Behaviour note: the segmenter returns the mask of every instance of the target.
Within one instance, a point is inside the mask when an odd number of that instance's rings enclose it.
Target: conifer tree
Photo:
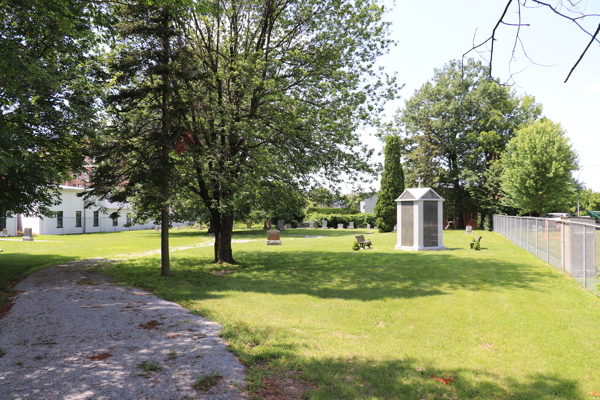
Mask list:
[[[376,210],[376,222],[380,232],[391,232],[396,222],[397,211],[396,210],[396,199],[401,195],[404,190],[404,175],[401,160],[401,145],[399,136],[392,135],[387,137],[384,152],[385,157],[384,162],[384,171],[382,175],[381,182],[380,191],[377,197]]]

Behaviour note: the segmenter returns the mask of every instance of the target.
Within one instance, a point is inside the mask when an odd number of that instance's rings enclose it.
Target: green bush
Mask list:
[[[354,214],[358,214],[361,212],[354,208],[338,208],[318,207],[309,207],[306,212],[307,215],[312,213],[323,214],[336,214],[345,215]]]
[[[491,215],[487,214],[485,217],[483,225],[484,225],[484,229],[487,231],[493,231],[493,218]]]
[[[353,250],[356,251],[360,249],[360,247],[357,241],[355,241],[352,247]]]

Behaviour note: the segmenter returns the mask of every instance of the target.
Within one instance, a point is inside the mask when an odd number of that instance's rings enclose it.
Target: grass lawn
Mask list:
[[[394,250],[395,234],[373,234],[374,250],[351,251],[353,236],[364,231],[289,230],[282,234],[283,246],[266,246],[262,240],[233,244],[234,256],[240,265],[218,266],[212,264],[213,247],[200,247],[172,253],[172,278],[159,278],[159,256],[134,257],[104,270],[120,282],[145,288],[223,324],[223,336],[249,368],[251,388],[261,394],[261,376],[300,376],[316,385],[305,395],[312,399],[591,399],[590,392],[600,392],[600,300],[571,279],[495,233],[476,231],[473,236],[483,235],[481,251],[467,250],[471,236],[459,231],[444,231],[447,251],[414,253]],[[27,242],[14,242],[15,259],[36,260],[101,256],[124,253],[128,241],[134,252],[158,246],[158,234],[146,231],[110,234],[102,245],[91,235],[82,240],[60,237],[74,242],[33,253]],[[195,231],[173,231],[171,246],[207,241],[206,235],[198,236]],[[264,231],[237,232],[233,239],[264,239]],[[85,243],[89,249],[66,255],[61,251],[74,251]],[[0,263],[5,266],[7,253],[0,253]],[[307,239],[302,235],[324,235],[328,237]],[[144,235],[154,235],[152,247]]]

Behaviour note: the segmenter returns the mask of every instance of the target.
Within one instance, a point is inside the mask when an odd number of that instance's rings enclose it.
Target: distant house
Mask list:
[[[0,237],[5,236],[4,231],[5,228],[8,236],[16,236],[18,230],[25,228],[32,228],[33,233],[41,235],[66,234],[76,234],[151,229],[156,225],[152,221],[141,224],[133,224],[133,212],[130,203],[112,203],[105,200],[99,201],[97,207],[84,208],[84,199],[76,195],[85,191],[87,186],[82,177],[77,177],[73,180],[68,182],[64,185],[59,186],[59,192],[61,200],[60,204],[50,207],[51,211],[58,212],[54,218],[42,217],[30,217],[18,214],[8,218],[0,218]],[[185,223],[172,223],[174,227],[183,226]],[[111,215],[118,212],[118,217],[111,219]],[[100,207],[106,208],[106,212],[101,212]]]
[[[377,196],[375,193],[374,195],[360,202],[360,212],[363,213],[373,213],[375,210],[375,208],[377,200]]]

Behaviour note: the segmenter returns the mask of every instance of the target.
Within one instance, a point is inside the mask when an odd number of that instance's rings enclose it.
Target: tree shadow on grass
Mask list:
[[[441,369],[428,366],[416,359],[407,359],[381,362],[369,360],[344,359],[325,359],[308,361],[303,368],[305,377],[317,383],[318,388],[308,393],[308,398],[345,399],[367,398],[372,399],[404,399],[408,400],[433,399],[486,399],[514,400],[518,399],[555,400],[559,399],[576,400],[585,398],[577,381],[563,377],[558,374],[536,374],[519,377],[499,376],[485,371],[466,368]],[[443,378],[447,384],[442,381],[433,378]]]
[[[469,258],[454,252],[457,256],[442,252],[430,253],[330,252],[308,251],[283,252],[257,251],[250,252],[236,251],[236,257],[240,264],[233,266],[221,266],[213,264],[211,256],[178,254],[172,258],[172,277],[166,283],[157,278],[157,261],[153,258],[142,258],[130,263],[123,263],[119,273],[137,277],[135,284],[143,285],[154,290],[165,284],[176,289],[178,300],[214,298],[218,292],[237,291],[283,295],[290,294],[303,294],[326,299],[335,298],[368,301],[389,298],[410,298],[443,295],[458,290],[481,291],[491,291],[503,289],[523,289],[540,290],[559,277],[527,264],[512,263],[494,259]],[[212,273],[221,270],[219,274]]]

